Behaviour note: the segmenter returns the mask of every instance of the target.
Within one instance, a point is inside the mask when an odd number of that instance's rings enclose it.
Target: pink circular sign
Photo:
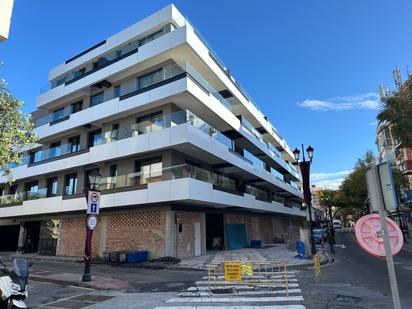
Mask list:
[[[383,236],[381,232],[380,214],[371,214],[362,217],[356,222],[355,227],[355,233],[356,239],[359,245],[367,252],[372,255],[379,257],[385,257],[384,242]],[[403,245],[403,236],[402,232],[398,226],[394,221],[387,217],[386,220],[390,245],[391,245],[392,255],[396,255],[401,249]]]

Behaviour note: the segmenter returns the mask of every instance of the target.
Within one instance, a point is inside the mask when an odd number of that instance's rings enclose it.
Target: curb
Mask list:
[[[63,280],[45,277],[41,276],[33,275],[29,275],[29,279],[33,281],[57,284],[65,285],[70,286],[74,286],[92,289],[97,290],[116,290],[120,291],[125,289],[122,288],[117,289],[113,288],[105,288],[95,285],[92,283],[84,283],[81,281],[73,281]]]

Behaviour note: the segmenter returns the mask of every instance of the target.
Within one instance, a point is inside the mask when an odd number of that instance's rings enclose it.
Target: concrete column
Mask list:
[[[23,253],[24,246],[25,234],[26,232],[23,221],[21,224],[20,222],[20,229],[19,233],[17,253]]]
[[[177,257],[177,249],[176,232],[175,215],[175,211],[170,210],[166,210],[165,213],[165,256],[168,256]]]
[[[202,255],[206,254],[207,249],[206,246],[206,215],[203,211],[202,215],[202,219],[201,220],[203,228],[202,231],[202,251],[201,249]]]
[[[106,248],[107,232],[107,216],[101,216],[99,221],[100,227],[100,235],[99,248],[98,253],[99,257],[103,257],[103,253],[106,252]]]

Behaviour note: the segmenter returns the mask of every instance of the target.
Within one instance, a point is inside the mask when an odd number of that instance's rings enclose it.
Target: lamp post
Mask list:
[[[95,216],[88,213],[86,215],[86,236],[84,256],[85,263],[84,272],[82,278],[82,282],[91,282],[91,269],[92,247],[92,242],[93,230],[97,221]],[[86,204],[88,204],[89,195],[89,191],[98,192],[97,188],[100,181],[101,176],[98,172],[96,173],[91,173],[88,175],[89,183],[89,188],[85,188],[84,191],[86,200]],[[90,224],[94,219],[94,227]]]
[[[312,218],[311,196],[310,187],[310,166],[312,162],[314,149],[309,145],[306,151],[309,158],[308,162],[305,158],[304,147],[302,143],[302,148],[303,160],[299,161],[300,150],[296,148],[293,152],[295,160],[296,160],[295,164],[299,166],[301,171],[303,187],[304,201],[307,204],[309,212],[309,218],[310,236],[311,250],[311,254],[316,254],[316,249],[315,249],[313,233]]]

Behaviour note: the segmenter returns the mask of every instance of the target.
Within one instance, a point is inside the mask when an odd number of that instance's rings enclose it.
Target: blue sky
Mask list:
[[[316,149],[313,165],[313,182],[335,185],[368,149],[375,150],[375,118],[379,104],[376,93],[380,82],[393,88],[392,71],[397,64],[406,78],[406,67],[410,62],[412,29],[410,19],[412,1],[354,0],[338,1],[288,0],[234,1],[211,0],[205,1],[175,0],[176,7],[193,22],[234,75],[286,139],[291,147],[310,144]],[[47,74],[49,69],[78,53],[169,4],[169,1],[157,0],[146,1],[120,0],[57,1],[53,0],[31,1],[15,0],[9,41],[0,44],[0,59],[6,63],[1,69],[0,75],[5,77],[13,94],[26,102],[25,111],[34,111],[34,102],[40,88],[47,83]]]

